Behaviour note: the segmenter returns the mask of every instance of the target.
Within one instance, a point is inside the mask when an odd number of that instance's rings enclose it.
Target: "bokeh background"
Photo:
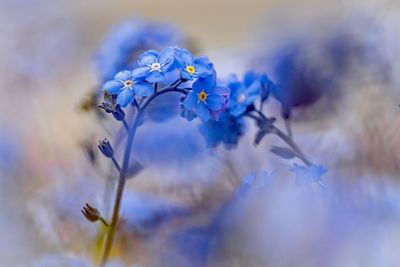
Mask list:
[[[105,37],[117,23],[129,19],[173,24],[187,40],[187,44],[200,54],[209,55],[222,79],[232,72],[242,75],[247,68],[266,73],[275,81],[284,84],[297,103],[292,118],[295,138],[306,153],[329,170],[325,177],[330,192],[323,196],[313,189],[293,190],[287,163],[269,153],[269,147],[279,141],[272,138],[253,148],[254,127],[249,123],[248,131],[236,149],[208,149],[196,126],[178,122],[152,123],[139,134],[138,157],[145,167],[129,184],[124,213],[127,224],[120,236],[114,266],[273,266],[397,266],[400,259],[396,252],[400,244],[399,173],[400,164],[399,103],[400,2],[396,0],[312,1],[245,0],[161,1],[138,0],[94,1],[0,0],[0,239],[0,266],[91,266],[99,227],[85,221],[79,210],[87,201],[107,211],[107,183],[104,179],[106,161],[100,158],[94,167],[87,156],[87,147],[111,132],[114,124],[100,125],[95,113],[82,111],[82,102],[102,83],[96,68],[95,56]],[[266,172],[280,181],[256,192],[242,201],[231,203],[230,199],[244,177],[255,171]],[[217,237],[208,235],[214,220],[223,230]],[[280,104],[271,100],[268,111],[279,116]],[[146,144],[147,136],[156,136],[155,146]],[[169,143],[162,152],[157,151],[159,144]],[[182,148],[181,155],[170,156],[177,148]],[[171,212],[170,219],[163,221],[163,215]],[[193,154],[201,156],[197,161]]]

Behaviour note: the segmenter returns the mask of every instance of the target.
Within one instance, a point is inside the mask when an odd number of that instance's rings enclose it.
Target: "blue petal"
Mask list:
[[[216,85],[215,77],[211,76],[208,76],[204,78],[198,78],[193,84],[192,88],[194,92],[198,93],[202,91],[203,89],[206,93],[210,94],[209,93],[213,92],[214,89]]]
[[[246,109],[246,105],[238,104],[232,104],[229,109],[229,110],[231,114],[232,115],[236,117],[242,115],[245,111]]]
[[[193,92],[197,94],[201,92],[203,89],[204,88],[203,85],[202,79],[198,78],[200,79],[198,79],[192,84],[192,88]]]
[[[244,78],[244,83],[247,87],[249,86],[256,80],[257,76],[253,71],[249,71],[245,73]]]
[[[119,81],[123,81],[130,80],[132,77],[132,72],[128,70],[123,70],[119,72],[115,75],[114,80]]]
[[[193,79],[192,75],[187,72],[188,71],[182,70],[180,72],[182,78],[186,80],[191,80]]]
[[[122,88],[123,88],[123,84],[119,81],[112,80],[103,84],[102,89],[103,92],[107,92],[108,94],[113,95],[119,93]]]
[[[116,102],[118,104],[122,107],[125,107],[132,102],[135,94],[133,90],[131,89],[124,89],[119,93],[117,97]]]
[[[196,64],[194,65],[197,75],[200,77],[204,77],[208,75],[212,75],[212,71],[211,67],[208,66],[203,64]]]
[[[154,89],[152,85],[148,83],[144,82],[136,82],[134,85],[134,89],[136,94],[143,97],[150,96],[154,91]]]
[[[192,54],[187,50],[182,48],[182,49],[179,50],[177,54],[177,58],[182,61],[183,61],[185,65],[193,65],[194,63],[194,59]]]
[[[196,107],[196,113],[200,119],[204,121],[208,121],[211,117],[210,111],[206,106],[205,104],[201,103]]]
[[[211,94],[207,96],[206,103],[208,107],[208,108],[214,111],[218,111],[222,109],[225,104],[226,100],[223,96],[215,94]]]
[[[201,56],[195,59],[195,64],[201,64],[209,67],[212,68],[213,64],[212,64],[207,56]]]
[[[143,67],[139,67],[132,70],[132,78],[135,79],[139,79],[143,78],[150,72],[151,68],[147,66]]]
[[[251,86],[247,89],[246,94],[247,95],[246,98],[245,102],[248,106],[249,105],[255,101],[258,97],[260,95],[261,89],[261,84],[257,81],[256,81],[251,84]]]
[[[224,96],[229,96],[231,92],[231,91],[228,87],[222,86],[218,86],[214,89],[214,93]]]
[[[147,75],[145,80],[151,83],[155,83],[159,82],[163,80],[165,75],[164,74],[163,72],[157,71],[153,71],[151,72]]]
[[[213,92],[216,86],[216,80],[214,76],[206,76],[206,78],[204,78],[203,83],[203,87],[204,89],[207,93],[212,92]]]
[[[149,50],[145,52],[144,52],[139,58],[138,62],[139,66],[148,66],[155,62],[157,62],[158,54],[158,52],[154,50]]]
[[[195,93],[189,93],[183,103],[183,105],[186,109],[191,110],[197,105],[198,99],[197,94]]]

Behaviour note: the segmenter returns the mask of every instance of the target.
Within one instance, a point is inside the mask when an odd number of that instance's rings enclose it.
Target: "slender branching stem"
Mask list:
[[[118,182],[117,187],[111,221],[104,245],[102,254],[100,262],[100,266],[104,267],[106,264],[111,251],[115,233],[118,223],[120,208],[126,180],[130,159],[132,147],[137,128],[144,112],[147,106],[157,97],[163,94],[170,92],[178,92],[186,95],[189,91],[186,89],[182,89],[174,87],[168,87],[157,91],[156,91],[150,96],[145,99],[143,103],[138,109],[131,125],[128,132],[128,137],[124,154],[122,166],[119,172],[119,178]]]
[[[114,165],[118,171],[119,173],[121,171],[121,167],[120,166],[116,160],[115,157],[112,157],[111,159]]]
[[[307,166],[312,166],[312,161],[308,160],[304,153],[303,153],[297,144],[293,140],[291,135],[286,134],[274,125],[271,124],[269,130],[271,133],[275,134],[282,140],[295,152],[297,157]],[[257,122],[267,121],[268,119],[261,111],[257,110],[254,111],[259,115],[259,117],[251,113],[248,113],[245,115],[253,119]]]

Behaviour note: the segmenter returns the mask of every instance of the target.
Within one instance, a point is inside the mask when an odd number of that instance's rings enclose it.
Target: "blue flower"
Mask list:
[[[267,100],[269,96],[274,89],[276,87],[274,82],[271,81],[267,75],[263,74],[259,74],[252,71],[249,71],[245,73],[244,79],[244,83],[246,87],[250,87],[253,83],[257,81],[260,82],[261,88],[261,94],[260,92],[261,101],[263,101]]]
[[[201,124],[199,128],[201,133],[205,139],[208,147],[215,147],[222,143],[225,147],[229,149],[234,147],[238,144],[240,137],[244,136],[245,130],[245,123],[243,117],[234,117],[226,111],[221,113],[218,121],[210,120]]]
[[[229,110],[232,115],[237,117],[241,115],[246,111],[247,107],[253,104],[255,100],[259,97],[261,90],[261,84],[259,79],[252,79],[254,78],[247,73],[243,82],[239,81],[236,75],[231,76],[228,81],[228,86],[231,90],[230,103]]]
[[[98,50],[95,58],[96,68],[101,80],[106,81],[112,79],[117,72],[123,69],[131,69],[137,66],[136,61],[131,60],[137,57],[143,51],[151,48],[154,49],[159,49],[166,46],[174,44],[182,44],[184,41],[184,37],[177,27],[168,23],[162,22],[151,23],[139,18],[137,19],[131,19],[118,24],[108,33]]]
[[[143,78],[147,81],[151,83],[156,83],[162,81],[164,78],[166,73],[170,70],[174,63],[175,59],[175,53],[176,47],[167,47],[158,52],[154,50],[149,50],[142,54],[139,58],[138,63],[139,67],[135,68],[132,72],[132,76],[135,78]]]
[[[151,85],[143,81],[133,79],[132,72],[127,70],[123,70],[116,74],[113,80],[108,81],[103,84],[102,88],[103,92],[105,92],[111,95],[117,95],[116,100],[116,104],[120,105],[121,107],[125,107],[133,101],[136,94],[143,97],[148,96],[152,94],[154,89]]]
[[[294,172],[296,177],[296,182],[300,184],[304,184],[306,182],[316,182],[322,185],[323,184],[321,178],[327,171],[327,170],[324,166],[320,165],[315,165],[313,164],[307,167],[305,166],[299,165],[295,163],[290,169],[290,171]]]
[[[216,120],[217,120],[221,112],[227,108],[229,92],[230,92],[229,88],[217,86],[215,76],[208,76],[205,78],[200,78],[196,80],[193,84],[191,93],[189,93],[183,103],[184,108],[188,110],[192,110],[201,120],[206,121],[210,120],[212,116]]]
[[[181,74],[181,77],[186,80],[192,80],[193,78],[204,77],[213,74],[213,66],[207,57],[204,56],[196,58],[186,49],[181,48],[176,51],[176,62]]]

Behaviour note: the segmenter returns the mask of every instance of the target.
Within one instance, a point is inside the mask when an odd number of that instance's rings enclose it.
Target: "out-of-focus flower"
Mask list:
[[[254,77],[249,73],[247,73],[243,82],[239,81],[237,75],[231,75],[228,81],[228,86],[231,90],[230,102],[229,109],[230,113],[234,116],[240,116],[246,111],[247,107],[254,103],[255,100],[260,96],[261,90],[261,84],[259,80]]]
[[[127,70],[119,71],[115,76],[113,80],[108,81],[102,86],[102,90],[107,93],[111,95],[117,95],[116,102],[119,106],[125,107],[129,104],[133,102],[136,93],[139,96],[149,96],[153,92],[154,88],[149,84],[143,81],[133,78],[132,72]]]
[[[220,113],[226,109],[227,105],[229,92],[229,88],[219,86],[218,87],[214,76],[208,76],[205,78],[200,78],[195,81],[192,88],[193,90],[186,98],[183,103],[183,105],[186,109],[194,111],[199,118],[204,121],[208,121],[213,117],[216,121],[219,117]]]
[[[200,127],[200,132],[204,137],[209,147],[215,147],[220,144],[224,144],[227,148],[231,148],[237,145],[240,138],[244,135],[245,129],[245,124],[244,119],[240,117],[235,117],[228,113],[230,112],[224,111],[220,116],[218,121],[210,120],[201,124]]]
[[[324,166],[320,165],[315,165],[313,164],[307,167],[294,163],[292,167],[289,169],[294,173],[295,173],[297,183],[301,184],[313,182],[319,182],[321,181],[321,177],[327,172],[327,170]]]
[[[179,68],[182,79],[187,80],[192,80],[193,78],[204,77],[213,74],[212,67],[214,66],[210,62],[208,58],[204,56],[196,58],[187,50],[181,48],[176,51],[176,60],[178,68]]]
[[[140,53],[148,49],[158,49],[170,45],[183,44],[184,40],[184,37],[180,31],[174,26],[168,23],[154,23],[139,19],[132,19],[116,25],[106,37],[98,51],[95,59],[98,72],[101,80],[104,81],[112,79],[116,73],[122,69],[131,69],[137,66],[136,61],[132,60],[134,58]]]
[[[147,51],[140,56],[138,62],[139,66],[132,71],[132,76],[135,78],[143,78],[147,81],[152,83],[156,83],[161,81],[164,79],[165,75],[171,68],[174,62],[175,58],[175,47],[166,47],[159,52],[152,50]]]

